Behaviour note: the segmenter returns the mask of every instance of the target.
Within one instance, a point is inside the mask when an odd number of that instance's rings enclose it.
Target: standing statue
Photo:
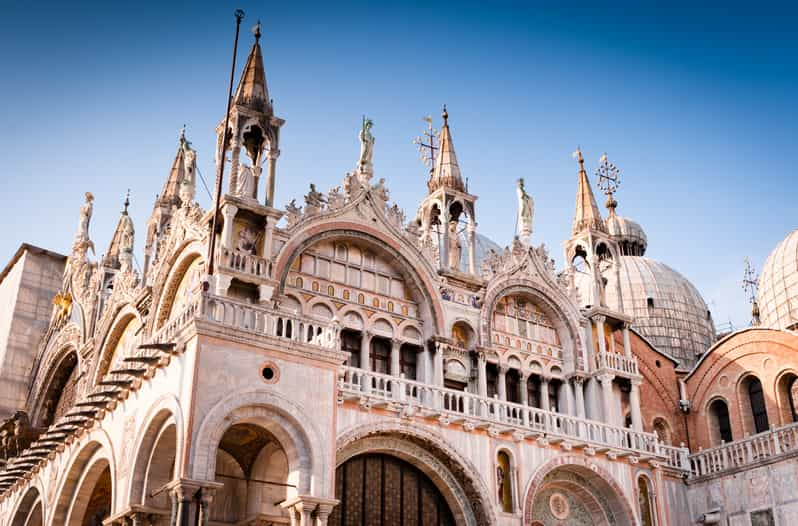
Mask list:
[[[452,220],[449,224],[449,242],[448,265],[451,270],[460,270],[461,250],[461,244],[457,229],[457,222]]]
[[[372,161],[375,138],[370,131],[373,126],[373,121],[363,116],[362,127],[359,136],[360,144],[361,142],[360,157],[358,163],[358,170],[365,181],[370,180],[373,174],[373,168]]]
[[[315,214],[321,212],[326,202],[326,200],[323,194],[317,191],[314,183],[310,183],[309,188],[309,193],[305,197],[305,212],[308,214]]]
[[[241,165],[237,175],[236,186],[234,189],[234,195],[244,198],[254,198],[255,188],[255,176],[253,167],[246,165]]]
[[[121,267],[121,271],[124,273],[132,271],[133,267],[134,234],[134,227],[132,221],[128,219],[124,224],[121,238],[119,256],[119,260]]]
[[[183,207],[188,207],[193,203],[195,196],[195,186],[193,182],[188,178],[184,178],[181,182],[179,190],[179,196],[181,200]]]
[[[94,196],[89,192],[85,192],[85,201],[80,210],[79,228],[73,243],[73,251],[76,255],[85,257],[87,250],[90,249],[94,252],[94,248],[93,243],[90,239],[89,234],[89,226],[93,211],[93,204]]]
[[[534,212],[534,202],[532,198],[526,191],[524,187],[524,178],[518,179],[517,193],[518,199],[518,217],[517,230],[520,240],[527,244],[529,243],[532,232],[532,227]]]

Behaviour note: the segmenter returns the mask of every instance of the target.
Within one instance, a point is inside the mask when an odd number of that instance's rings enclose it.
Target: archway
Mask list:
[[[571,456],[565,459],[557,458],[540,468],[532,480],[527,492],[524,511],[524,524],[529,526],[538,523],[544,526],[555,526],[561,524],[572,526],[608,526],[612,524],[636,525],[635,516],[618,484],[598,466],[580,457]]]
[[[43,522],[43,512],[41,496],[37,488],[34,487],[28,490],[18,506],[9,526],[42,526]]]
[[[454,516],[441,492],[431,480],[415,466],[393,455],[381,453],[370,453],[350,458],[336,469],[336,497],[340,502],[330,516],[328,524],[332,526],[359,526],[363,524],[437,526],[454,526]]]
[[[290,473],[288,457],[280,442],[264,428],[252,423],[236,423],[227,429],[217,447],[215,481],[224,485],[216,491],[211,508],[210,520],[221,523],[236,524],[242,521],[253,519],[267,523],[271,521],[287,521],[288,517],[279,504],[297,495],[297,475]]]
[[[765,395],[761,381],[754,374],[748,374],[740,381],[738,395],[744,431],[747,434],[752,434],[764,432],[769,429],[769,419],[767,411]]]
[[[781,424],[784,425],[794,422],[798,422],[798,376],[793,372],[789,371],[781,374],[776,383],[776,388],[778,396],[778,401],[781,419]]]
[[[177,455],[177,427],[170,411],[162,410],[150,423],[148,428],[142,439],[138,450],[132,475],[130,500],[132,504],[141,504],[165,514],[169,513],[171,507],[167,493],[163,487],[174,478],[174,471]]]
[[[94,439],[87,443],[78,454],[65,474],[63,486],[60,488],[53,512],[49,522],[54,525],[79,526],[98,526],[111,514],[115,485],[112,458],[107,453],[110,449],[110,443],[107,436],[102,432],[97,432]]]
[[[710,404],[708,408],[708,419],[709,433],[712,445],[718,445],[725,442],[731,442],[733,438],[728,406],[724,400],[720,399],[715,399]]]
[[[78,353],[74,350],[68,350],[52,369],[48,380],[47,387],[41,400],[38,415],[37,427],[47,428],[71,408],[75,401],[77,382],[77,377],[79,373],[78,362]]]

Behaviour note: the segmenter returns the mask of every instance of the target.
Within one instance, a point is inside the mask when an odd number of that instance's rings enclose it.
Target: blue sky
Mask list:
[[[422,115],[438,116],[446,102],[461,169],[476,195],[479,231],[505,245],[514,233],[516,179],[523,176],[536,202],[534,243],[545,242],[562,265],[561,242],[569,235],[576,187],[576,166],[570,153],[581,144],[591,175],[602,151],[623,170],[618,212],[642,223],[649,237],[649,256],[669,264],[692,280],[707,300],[718,324],[731,320],[738,327],[748,323],[748,307],[740,284],[746,255],[759,270],[768,253],[796,224],[797,185],[792,152],[798,132],[798,112],[794,98],[798,85],[798,8],[760,3],[738,8],[725,3],[707,7],[670,3],[667,9],[641,3],[606,5],[568,3],[560,8],[523,2],[361,4],[268,2],[102,3],[55,3],[0,0],[0,146],[5,184],[0,259],[8,259],[23,240],[66,253],[74,235],[84,190],[96,194],[92,234],[99,252],[107,246],[127,188],[131,188],[139,261],[145,222],[172,161],[182,124],[199,153],[200,170],[211,184],[215,125],[223,116],[235,7],[246,10],[245,30],[261,18],[266,75],[278,115],[285,118],[278,166],[277,203],[303,195],[312,180],[323,190],[338,184],[358,158],[357,133],[362,113],[375,120],[375,171],[386,179],[393,198],[412,216],[424,193],[426,173],[410,140],[423,131]],[[244,55],[253,39],[246,30],[240,41]],[[209,205],[208,196],[200,189],[201,204]]]

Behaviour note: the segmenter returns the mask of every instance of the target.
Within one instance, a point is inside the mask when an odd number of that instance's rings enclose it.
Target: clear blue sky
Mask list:
[[[374,118],[376,176],[386,178],[392,195],[411,217],[424,193],[426,173],[410,140],[422,131],[421,115],[439,116],[441,104],[447,103],[460,166],[478,200],[479,231],[505,245],[513,236],[515,214],[514,181],[523,176],[536,202],[534,242],[545,242],[562,265],[561,242],[568,236],[573,213],[577,169],[570,153],[581,144],[591,171],[604,150],[623,171],[618,212],[643,223],[649,238],[649,256],[671,265],[693,281],[707,300],[718,322],[748,323],[748,309],[740,283],[745,255],[760,269],[769,251],[796,225],[795,144],[798,132],[797,8],[759,3],[740,9],[723,2],[703,9],[692,3],[663,8],[627,5],[548,7],[525,2],[423,3],[385,6],[380,2],[346,3],[252,2],[117,3],[0,1],[0,153],[5,189],[1,212],[0,259],[8,259],[22,241],[67,253],[77,226],[77,213],[86,189],[97,196],[91,234],[100,253],[107,245],[127,188],[131,188],[139,261],[145,222],[173,159],[180,127],[186,123],[206,179],[213,177],[214,126],[223,115],[235,8],[246,10],[245,29],[262,19],[266,75],[278,115],[285,118],[278,169],[277,203],[302,196],[311,180],[324,190],[339,183],[358,158],[357,133],[362,113]],[[242,35],[242,52],[247,53],[252,40],[248,31]],[[210,201],[200,188],[203,206]]]

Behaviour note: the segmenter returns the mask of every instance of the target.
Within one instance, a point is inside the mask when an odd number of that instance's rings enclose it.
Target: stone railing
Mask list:
[[[694,478],[728,472],[760,462],[770,460],[777,460],[779,456],[798,453],[798,423],[794,423],[774,429],[742,439],[699,451],[690,457],[691,468],[690,474]]]
[[[605,351],[596,353],[597,369],[606,369],[627,375],[638,375],[638,366],[636,357],[632,356],[628,357],[623,354],[619,353]]]
[[[331,349],[339,349],[340,328],[335,324],[296,314],[285,313],[263,306],[245,303],[229,298],[225,298],[206,293],[202,293],[191,297],[182,311],[167,322],[151,339],[151,343],[163,343],[173,341],[178,332],[188,323],[196,318],[214,322],[233,329]]]
[[[640,432],[574,416],[544,410],[515,403],[484,397],[471,393],[435,386],[399,377],[365,371],[358,368],[342,366],[339,373],[339,388],[344,398],[369,400],[375,403],[382,401],[415,407],[427,416],[438,415],[451,421],[470,422],[476,426],[495,425],[502,432],[520,431],[526,436],[546,439],[550,442],[568,442],[573,446],[593,447],[598,453],[602,451],[642,456],[680,465],[682,458],[670,459],[671,451],[665,450],[654,434]],[[680,450],[681,455],[686,455],[686,450]]]
[[[661,443],[660,448],[665,457],[665,463],[668,467],[680,470],[684,472],[690,472],[690,451],[685,447],[670,446]]]
[[[258,256],[225,248],[221,248],[218,254],[217,260],[220,268],[230,270],[239,273],[256,277],[262,279],[267,279],[270,274],[270,268],[271,262],[267,259]]]

